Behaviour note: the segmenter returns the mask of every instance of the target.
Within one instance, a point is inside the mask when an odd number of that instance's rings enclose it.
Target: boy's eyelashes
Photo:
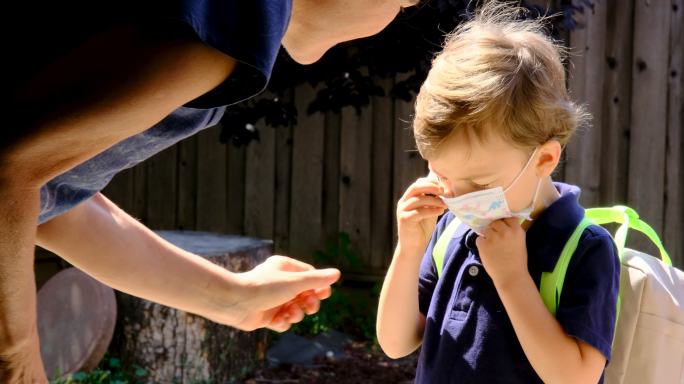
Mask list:
[[[472,186],[477,189],[486,189],[488,188],[490,184],[479,184],[472,181],[470,181],[471,186]]]
[[[492,183],[481,184],[474,182],[476,181],[471,180],[467,180],[467,184],[468,183],[470,187],[477,189],[487,189],[491,184]],[[444,183],[448,181],[448,179],[440,176],[436,174],[438,181],[439,181]]]

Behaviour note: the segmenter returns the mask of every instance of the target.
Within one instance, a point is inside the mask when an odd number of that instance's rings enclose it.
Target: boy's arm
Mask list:
[[[408,355],[419,347],[422,341],[422,335],[425,324],[425,318],[419,309],[417,290],[420,265],[423,252],[407,252],[398,245],[395,251],[394,256],[385,278],[380,296],[377,320],[377,333],[378,341],[385,353],[392,358],[398,358]]]
[[[442,194],[441,187],[432,180],[420,179],[409,187],[397,204],[398,242],[393,259],[386,276],[380,296],[376,328],[379,343],[385,353],[392,358],[402,357],[412,352],[421,344],[426,317],[420,311],[418,294],[419,274],[425,250],[436,226],[437,217],[444,212],[446,207],[440,199],[435,197]]]
[[[597,383],[606,364],[606,357],[596,348],[582,341],[567,335],[559,323],[546,307],[532,278],[528,275],[510,284],[496,288],[515,330],[517,336],[529,361],[542,380],[547,383]]]
[[[568,335],[559,322],[549,311],[544,304],[537,287],[527,269],[527,252],[525,240],[525,232],[521,227],[517,218],[495,221],[477,240],[477,246],[484,266],[493,281],[523,349],[532,366],[543,381],[549,383],[596,383],[600,378],[606,363],[606,356],[597,348],[577,338]]]

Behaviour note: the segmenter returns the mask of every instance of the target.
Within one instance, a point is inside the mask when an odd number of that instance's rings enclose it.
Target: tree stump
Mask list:
[[[267,346],[267,330],[244,332],[231,327],[217,324],[203,318],[118,292],[119,314],[116,339],[119,354],[125,363],[138,365],[147,371],[146,381],[153,383],[229,383],[237,381],[264,360]],[[213,262],[234,272],[243,272],[252,269],[272,254],[272,242],[245,237],[186,231],[158,231],[157,233],[172,243],[188,251],[202,256]]]

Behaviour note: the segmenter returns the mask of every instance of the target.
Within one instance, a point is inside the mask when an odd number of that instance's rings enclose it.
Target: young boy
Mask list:
[[[578,187],[551,181],[563,148],[577,126],[582,125],[588,116],[568,98],[560,47],[544,34],[539,21],[517,21],[518,10],[497,2],[488,2],[473,19],[460,27],[448,38],[442,53],[438,55],[417,99],[414,129],[417,146],[435,177],[416,180],[398,202],[398,244],[381,292],[377,325],[378,342],[389,356],[395,358],[410,354],[422,344],[416,379],[416,383],[594,383],[603,381],[603,370],[610,357],[615,321],[620,268],[616,249],[608,232],[595,225],[584,230],[569,266],[555,318],[546,307],[538,291],[542,272],[551,272],[566,242],[583,217]],[[442,266],[436,266],[431,252],[444,229],[456,218],[462,222],[451,237]],[[447,207],[450,211],[436,222]]]

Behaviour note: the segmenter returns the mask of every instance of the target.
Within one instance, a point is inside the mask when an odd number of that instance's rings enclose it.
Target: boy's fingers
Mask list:
[[[509,217],[511,218],[506,218],[502,220],[504,224],[511,228],[515,228],[518,226],[520,226],[520,219],[516,217]]]
[[[447,205],[440,199],[435,197],[427,196],[423,196],[419,197],[412,197],[406,200],[403,209],[408,211],[416,208],[420,208],[424,207],[429,208],[447,208]]]
[[[417,182],[413,184],[408,188],[403,197],[405,199],[410,196],[422,194],[430,194],[439,195],[443,194],[442,188],[433,181],[424,181],[422,182]]]
[[[404,217],[408,220],[412,220],[418,221],[429,218],[434,218],[442,214],[445,210],[445,208],[417,208],[413,210],[406,213]]]
[[[507,224],[502,220],[495,220],[497,221],[493,221],[489,226],[489,230],[490,228],[492,232],[496,232],[499,233],[506,230],[507,228]]]

